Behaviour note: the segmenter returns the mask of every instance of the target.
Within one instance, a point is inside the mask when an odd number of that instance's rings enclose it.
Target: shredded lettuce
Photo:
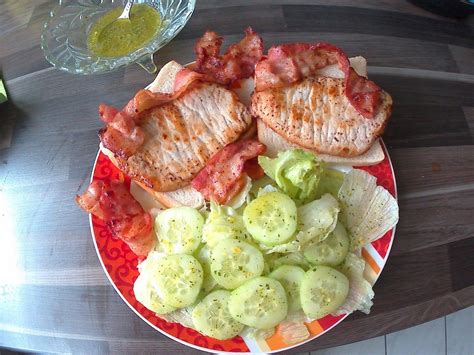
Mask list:
[[[314,155],[299,149],[293,149],[278,153],[278,157],[273,159],[263,156],[259,156],[258,161],[260,165],[268,176],[275,180],[279,188],[294,199],[302,203],[311,201],[316,197],[318,185],[321,173],[323,169],[321,164]]]
[[[229,201],[228,206],[232,207],[232,208],[236,209],[240,208],[243,204],[247,202],[247,198],[252,187],[252,181],[250,177],[247,176],[245,177],[246,181],[244,186],[237,195],[233,197],[231,201]]]
[[[270,337],[274,334],[275,330],[275,328],[265,329],[259,329],[251,327],[245,327],[243,331],[239,334],[240,336],[256,340],[265,339],[269,338]]]
[[[345,274],[349,281],[349,287],[350,285],[349,293],[344,303],[333,313],[334,315],[349,314],[357,310],[358,310],[369,315],[371,307],[373,304],[372,300],[374,296],[374,292],[370,283],[363,276],[365,265],[365,261],[362,257],[352,253],[348,253],[344,262],[339,268],[339,271]]]
[[[160,317],[169,322],[175,323],[179,323],[184,326],[192,329],[196,330],[192,318],[192,310],[194,309],[194,305],[184,308],[178,309],[170,313],[164,315],[160,315]]]
[[[297,239],[293,237],[291,240],[285,243],[274,246],[268,246],[262,243],[259,244],[259,248],[265,253],[263,254],[282,253],[289,253],[296,252],[300,250],[300,243]]]
[[[258,190],[257,197],[259,197],[264,194],[266,193],[275,192],[279,192],[279,189],[274,186],[270,184],[264,186]]]
[[[268,263],[271,270],[275,269],[282,265],[291,265],[298,266],[302,268],[306,271],[310,268],[310,265],[301,252],[290,252],[292,253],[285,254],[281,256],[277,254],[271,254],[266,257]]]
[[[203,241],[207,243],[210,248],[213,248],[219,241],[230,238],[234,238],[246,240],[250,240],[250,237],[246,231],[242,216],[235,211],[232,207],[218,205],[211,202],[210,212],[208,217],[205,222],[203,229]]]
[[[276,187],[276,182],[266,175],[263,176],[263,177],[257,180],[253,180],[252,182],[252,186],[250,190],[249,194],[252,198],[256,198],[261,188],[263,188],[268,185],[273,185]]]

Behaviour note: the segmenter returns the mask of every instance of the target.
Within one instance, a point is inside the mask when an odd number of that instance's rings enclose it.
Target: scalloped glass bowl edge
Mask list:
[[[77,1],[65,0],[60,0],[58,4],[50,11],[50,15],[43,27],[41,35],[41,46],[46,60],[56,68],[74,74],[90,75],[110,72],[134,63],[139,64],[149,72],[154,72],[156,68],[153,62],[153,54],[172,40],[183,28],[193,13],[195,6],[195,0],[136,0],[135,3],[143,3],[154,7],[160,14],[162,18],[162,26],[153,39],[143,47],[129,54],[118,57],[104,58],[92,56],[87,47],[87,35],[93,23],[106,12],[114,7],[123,5],[124,1],[116,0],[81,0]]]

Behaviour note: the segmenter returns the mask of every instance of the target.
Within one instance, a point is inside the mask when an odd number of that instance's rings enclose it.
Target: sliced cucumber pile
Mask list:
[[[176,207],[165,210],[156,216],[154,229],[158,245],[139,266],[140,274],[134,284],[135,297],[145,307],[167,319],[175,320],[192,327],[204,335],[223,340],[253,331],[268,334],[280,323],[286,320],[279,329],[290,327],[296,318],[302,323],[331,314],[340,314],[370,308],[373,293],[370,285],[363,277],[365,262],[350,243],[350,236],[339,218],[343,211],[337,195],[345,174],[324,168],[314,162],[306,165],[307,153],[298,155],[298,159],[289,159],[287,155],[281,157],[298,165],[285,164],[283,168],[271,159],[266,159],[267,169],[283,176],[287,190],[267,177],[264,185],[255,184],[244,205],[237,209],[212,202],[208,208],[199,210],[188,207]],[[302,193],[307,184],[314,190],[303,199],[290,198],[288,194],[281,192],[293,189]],[[346,302],[350,287],[356,287],[366,305],[362,309],[351,292],[350,302]],[[322,173],[320,181],[312,175]],[[311,179],[306,185],[304,179]],[[364,288],[358,286],[364,281]]]

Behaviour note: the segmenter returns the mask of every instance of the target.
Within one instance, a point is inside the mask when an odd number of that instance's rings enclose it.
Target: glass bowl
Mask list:
[[[75,74],[96,74],[109,72],[133,63],[137,63],[150,73],[154,73],[157,69],[153,61],[153,53],[171,41],[181,30],[192,15],[195,5],[195,0],[136,0],[135,4],[139,3],[150,5],[160,13],[162,24],[160,29],[152,39],[143,47],[127,55],[116,57],[98,57],[90,53],[87,44],[87,37],[92,25],[103,15],[108,11],[118,6],[124,6],[126,0],[60,0],[58,5],[50,12],[50,17],[45,24],[41,36],[41,47],[47,60],[56,68]]]

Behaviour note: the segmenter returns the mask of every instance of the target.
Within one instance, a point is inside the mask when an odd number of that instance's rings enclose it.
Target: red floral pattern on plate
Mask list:
[[[170,323],[160,318],[140,304],[135,298],[133,291],[133,284],[138,275],[137,265],[139,260],[124,242],[112,236],[102,221],[92,215],[91,221],[92,225],[92,234],[100,260],[111,282],[130,307],[151,325],[165,334],[193,347],[198,347],[204,350],[232,352],[248,352],[249,349],[241,337],[236,337],[230,340],[222,341],[204,336],[193,330],[176,323]],[[99,151],[91,180],[99,180],[120,179],[129,184],[131,180],[117,169],[105,154]],[[368,167],[360,167],[377,177],[378,184],[385,187],[396,197],[395,180],[390,161],[384,146],[385,159],[377,165]],[[385,261],[388,256],[387,254],[393,238],[393,231],[389,231],[383,237],[372,243],[374,247]],[[323,329],[329,329],[345,316],[334,317],[330,315],[318,320]]]

